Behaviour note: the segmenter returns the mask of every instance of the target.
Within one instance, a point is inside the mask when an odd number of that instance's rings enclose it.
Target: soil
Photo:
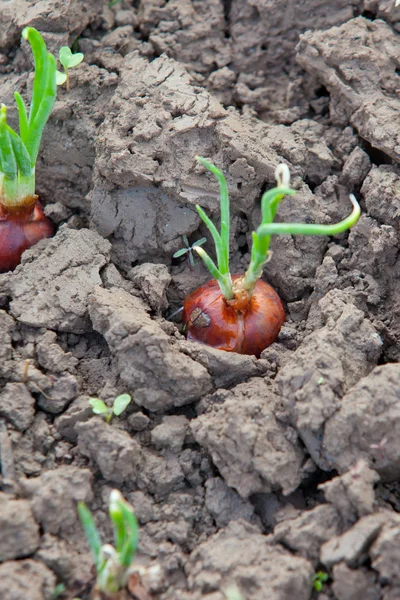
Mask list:
[[[95,580],[91,557],[76,511],[78,500],[90,505],[105,542],[113,542],[107,511],[110,490],[117,487],[133,505],[141,527],[137,565],[158,571],[131,588],[130,598],[161,600],[225,600],[234,585],[245,600],[395,600],[400,598],[400,229],[400,8],[391,0],[304,0],[284,3],[271,0],[121,0],[112,7],[98,0],[14,0],[0,3],[0,95],[15,123],[14,89],[28,99],[32,78],[31,50],[19,35],[26,24],[39,28],[52,52],[67,43],[85,54],[85,62],[71,72],[71,91],[61,88],[44,135],[37,168],[37,191],[58,232],[24,253],[20,267],[0,277],[0,597],[4,600],[52,600],[57,584],[66,586],[62,599],[89,598]],[[207,234],[194,207],[197,202],[218,220],[218,186],[194,158],[204,155],[226,172],[231,199],[232,225],[231,250],[232,272],[242,272],[248,263],[251,232],[259,222],[261,193],[273,186],[275,165],[287,162],[297,194],[281,203],[278,220],[331,223],[350,213],[349,192],[361,199],[362,217],[350,232],[330,239],[284,236],[272,240],[273,255],[263,275],[284,300],[287,318],[277,341],[257,358],[220,351],[185,340],[173,313],[182,306],[184,297],[210,278],[198,258],[192,270],[185,259],[172,259],[187,235],[190,243]],[[125,412],[108,423],[93,415],[87,399],[98,396],[108,403],[124,392],[134,399]],[[320,594],[313,589],[312,577],[318,570],[330,574]]]

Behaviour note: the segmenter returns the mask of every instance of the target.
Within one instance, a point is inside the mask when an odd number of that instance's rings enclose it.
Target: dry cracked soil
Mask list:
[[[133,505],[141,528],[137,565],[158,567],[157,576],[144,575],[141,588],[129,596],[138,600],[227,600],[239,592],[242,600],[400,600],[400,9],[393,0],[123,0],[112,5],[100,0],[1,0],[0,5],[0,93],[15,124],[14,89],[29,98],[32,78],[31,51],[19,38],[24,25],[36,26],[53,52],[66,43],[85,54],[85,62],[71,72],[71,92],[61,88],[44,136],[37,168],[37,187],[47,214],[57,226],[57,235],[25,252],[20,267],[0,276],[0,599],[5,600],[53,600],[57,584],[65,586],[61,598],[89,600],[94,581],[92,559],[75,509],[78,501],[86,501],[106,542],[112,539],[107,512],[110,489],[118,488]],[[283,298],[288,318],[277,341],[257,358],[227,353],[186,341],[171,315],[181,306],[184,297],[209,278],[198,258],[192,270],[184,259],[172,259],[185,234],[192,242],[207,234],[194,207],[198,202],[218,221],[217,183],[196,163],[195,155],[207,157],[227,173],[232,215],[231,258],[234,273],[243,270],[248,262],[251,232],[258,225],[261,193],[273,185],[275,165],[284,160],[290,167],[296,196],[285,199],[279,211],[279,220],[330,223],[349,213],[349,192],[361,199],[362,216],[351,232],[331,238],[275,237],[272,257],[263,274]],[[125,412],[108,423],[93,415],[87,399],[100,396],[107,404],[124,392],[134,399]],[[330,575],[321,592],[315,591],[312,577],[318,570]]]

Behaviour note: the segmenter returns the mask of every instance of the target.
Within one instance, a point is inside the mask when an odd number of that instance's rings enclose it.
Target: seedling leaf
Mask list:
[[[63,73],[57,70],[56,73],[56,83],[58,86],[62,85],[66,82],[67,78],[67,74],[65,73]]]
[[[182,256],[188,252],[190,252],[190,249],[188,248],[182,248],[173,254],[173,258],[178,258]]]
[[[329,578],[329,574],[325,572],[321,571],[317,571],[313,576],[312,582],[314,590],[320,593],[323,589],[323,584],[327,582]]]
[[[131,396],[128,394],[122,394],[115,399],[113,405],[113,412],[116,416],[120,416],[122,413],[127,407],[131,401]]]
[[[74,67],[81,63],[83,61],[84,55],[79,52],[72,55],[71,49],[67,46],[62,46],[59,51],[59,58],[60,62],[63,66],[66,69]]]
[[[108,413],[109,411],[109,407],[100,399],[95,398],[91,398],[90,400],[89,398],[89,403],[92,407],[93,413],[99,415],[103,415]]]
[[[203,245],[207,242],[207,238],[205,237],[204,237],[199,240],[195,241],[192,245],[192,248]]]

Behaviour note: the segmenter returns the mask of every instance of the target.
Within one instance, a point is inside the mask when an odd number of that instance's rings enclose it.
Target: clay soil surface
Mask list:
[[[85,54],[85,62],[71,72],[71,92],[61,88],[44,136],[37,169],[37,190],[58,233],[26,252],[18,269],[0,276],[0,599],[5,600],[52,600],[57,584],[65,585],[62,599],[89,598],[94,581],[92,561],[75,509],[81,499],[89,505],[106,542],[113,541],[107,513],[110,490],[117,487],[134,506],[140,525],[139,565],[158,568],[157,576],[144,576],[143,585],[152,600],[226,600],[239,591],[243,600],[398,600],[400,596],[400,237],[400,8],[391,0],[123,0],[112,7],[100,0],[0,0],[0,96],[15,124],[14,89],[29,99],[32,77],[30,46],[19,41],[23,26],[36,26],[54,53],[66,43]],[[195,155],[206,156],[226,172],[231,198],[232,226],[231,249],[232,272],[241,272],[248,264],[251,232],[259,222],[261,194],[274,185],[274,167],[284,160],[290,167],[296,195],[282,202],[278,220],[331,223],[350,213],[349,192],[359,197],[363,215],[351,232],[332,238],[279,237],[273,240],[273,256],[263,275],[283,298],[288,318],[277,341],[257,358],[218,351],[186,341],[171,314],[181,306],[184,297],[209,278],[199,258],[191,271],[185,258],[171,259],[187,235],[191,243],[207,234],[195,209],[196,202],[218,220],[218,188],[214,179],[195,163]],[[92,413],[87,399],[98,396],[108,403],[124,392],[134,399],[124,414],[109,424]],[[319,594],[313,589],[312,578],[318,569],[330,575]],[[141,590],[135,599],[148,598]]]

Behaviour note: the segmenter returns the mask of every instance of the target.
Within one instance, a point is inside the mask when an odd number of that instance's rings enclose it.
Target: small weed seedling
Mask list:
[[[129,576],[133,572],[132,565],[138,543],[138,524],[133,509],[118,490],[112,490],[110,496],[109,513],[114,532],[114,546],[108,544],[102,545],[101,538],[90,511],[84,503],[80,502],[78,506],[78,513],[86,535],[93,557],[97,575],[96,588],[106,596],[114,594],[126,586]]]
[[[105,417],[106,422],[109,423],[114,415],[119,416],[123,413],[131,401],[131,396],[128,394],[123,394],[116,397],[111,407],[107,406],[101,399],[97,398],[90,398],[89,403],[92,407],[93,413]]]
[[[66,589],[64,584],[60,583],[61,584],[58,584],[54,590],[53,594],[51,595],[50,600],[55,600],[64,594],[64,593]]]
[[[194,268],[194,263],[193,250],[197,247],[201,246],[207,242],[207,238],[204,237],[196,241],[190,246],[187,236],[183,235],[183,239],[186,246],[185,248],[182,248],[173,254],[173,258],[178,258],[186,254],[187,254],[188,265],[191,270]]]
[[[197,211],[210,232],[214,241],[217,261],[213,261],[203,248],[195,245],[194,250],[199,254],[214,279],[192,292],[184,301],[182,319],[188,339],[202,343],[221,350],[254,355],[258,357],[265,348],[275,341],[285,320],[285,314],[282,302],[273,288],[261,279],[264,267],[270,255],[269,248],[272,235],[280,234],[291,235],[332,236],[347,230],[356,223],[360,215],[360,208],[354,196],[349,196],[353,209],[350,215],[341,222],[335,224],[273,223],[279,204],[285,195],[294,195],[296,191],[290,188],[290,169],[284,164],[278,165],[275,174],[277,186],[263,194],[261,201],[261,223],[256,231],[252,233],[252,246],[250,262],[246,272],[232,276],[229,267],[230,211],[228,188],[224,175],[217,167],[203,158],[197,157],[198,161],[218,179],[220,190],[220,204],[221,226],[219,231],[200,206],[196,206]]]
[[[57,71],[56,74],[56,79],[57,85],[62,85],[66,82],[66,89],[69,93],[70,89],[69,69],[70,69],[78,65],[83,61],[84,57],[82,53],[78,52],[73,54],[68,46],[62,46],[59,51],[59,58],[60,62],[64,69],[64,73]]]
[[[325,584],[329,578],[329,574],[320,570],[313,575],[312,583],[314,591],[321,592],[323,589],[324,582]]]

